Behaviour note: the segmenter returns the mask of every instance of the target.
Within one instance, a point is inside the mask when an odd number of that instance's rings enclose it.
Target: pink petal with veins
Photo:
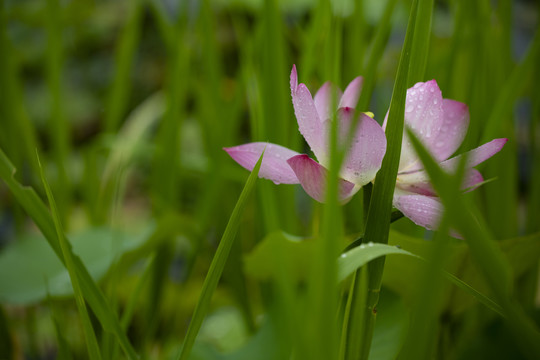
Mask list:
[[[254,142],[224,149],[234,160],[249,171],[253,170],[264,149],[265,152],[259,172],[259,177],[271,180],[277,184],[298,184],[299,180],[296,175],[287,162],[289,158],[299,155],[299,153],[279,145],[263,142]]]
[[[325,168],[306,155],[298,155],[291,158],[287,161],[288,163],[295,173],[306,193],[318,202],[323,203],[325,200],[328,172]],[[339,179],[338,184],[338,198],[340,202],[345,202],[349,200],[359,188],[355,188],[355,184],[352,183],[343,179]]]

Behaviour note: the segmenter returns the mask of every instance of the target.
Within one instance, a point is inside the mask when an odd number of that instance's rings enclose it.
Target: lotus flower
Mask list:
[[[254,142],[224,149],[234,160],[248,170],[252,170],[264,150],[264,155],[258,177],[272,180],[275,184],[301,184],[308,195],[320,202],[324,202],[330,156],[329,151],[329,136],[332,119],[336,118],[338,122],[338,143],[343,143],[349,133],[362,85],[362,77],[357,77],[349,84],[343,93],[327,82],[317,92],[314,98],[306,86],[298,81],[296,67],[293,66],[290,77],[290,85],[293,104],[300,132],[306,140],[318,162],[305,155],[276,144],[264,142]],[[338,197],[342,203],[346,202],[364,185],[373,179],[380,168],[386,149],[386,138],[381,126],[373,119],[365,114],[361,114],[353,141],[346,154],[340,173]],[[337,110],[332,106],[334,101],[337,105]]]
[[[418,83],[407,91],[405,111],[405,125],[411,129],[443,169],[449,172],[455,171],[462,155],[448,159],[459,147],[463,141],[469,125],[469,113],[468,108],[464,103],[443,98],[435,79],[424,83]],[[393,201],[394,206],[415,223],[428,229],[437,229],[444,208],[429,181],[427,173],[422,169],[422,165],[407,135],[404,134],[396,184]],[[488,159],[502,149],[507,140],[502,138],[493,140],[475,149],[468,152],[465,176],[462,185],[463,189],[473,189],[484,180],[482,175],[473,167]]]

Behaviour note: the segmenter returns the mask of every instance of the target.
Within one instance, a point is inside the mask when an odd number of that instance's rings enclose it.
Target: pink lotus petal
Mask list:
[[[357,77],[351,81],[345,90],[343,94],[339,103],[339,108],[348,107],[355,108],[359,98],[361,91],[363,83],[363,77]],[[364,110],[363,108],[358,110]]]
[[[479,171],[473,168],[471,168],[467,173],[464,179],[463,178],[462,189],[464,190],[471,191],[475,189],[485,180]]]
[[[362,113],[358,121],[356,132],[340,173],[343,178],[356,184],[362,186],[373,180],[376,174],[380,168],[386,151],[386,139],[385,134],[380,125],[372,118]],[[340,122],[339,131],[340,135],[339,139],[340,143],[344,143],[351,129],[352,122],[352,118],[354,114],[354,109],[348,108],[339,109],[338,118]]]
[[[437,196],[437,195],[430,182],[407,183],[401,183],[401,182],[396,185],[399,189],[412,193],[420,195],[431,196]]]
[[[501,150],[508,140],[507,138],[498,138],[500,139],[495,139],[474,149],[467,152],[467,163],[466,167],[473,167],[479,164],[488,159],[497,153]],[[446,170],[450,171],[454,171],[458,165],[461,159],[465,154],[461,154],[450,159],[442,162],[440,165]]]
[[[295,94],[297,89],[298,83],[297,70],[295,65],[293,65],[290,76],[290,82],[291,94]]]
[[[298,184],[299,180],[296,175],[286,161],[290,158],[299,155],[299,153],[279,145],[263,142],[254,142],[224,149],[234,160],[249,171],[253,170],[264,149],[266,148],[259,173],[259,177],[271,180],[277,184]]]
[[[413,193],[421,195],[432,196],[437,196],[437,195],[431,183],[427,180],[423,182],[410,182],[408,176],[411,174],[407,174],[400,177],[397,186],[401,189]],[[483,178],[479,171],[473,168],[470,168],[464,178],[461,187],[462,190],[466,190],[471,191],[475,189],[477,184],[483,182]]]
[[[443,161],[449,158],[460,146],[467,132],[470,117],[468,107],[466,104],[456,101],[448,99],[443,99],[443,121],[439,132],[433,143],[431,150],[436,160]]]
[[[500,151],[508,139],[504,138],[496,139],[466,153],[468,157],[466,168],[471,168],[479,164],[488,159]],[[427,182],[429,181],[429,177],[426,171],[403,172],[398,174],[398,182],[409,184]],[[439,165],[445,170],[451,173],[455,171],[460,161],[464,154],[462,154],[442,162]]]
[[[443,101],[441,92],[435,80],[433,80],[423,83],[416,83],[413,88],[408,89],[407,94],[405,108],[405,124],[416,134],[419,139],[428,149],[432,149],[441,127],[443,123]],[[418,168],[419,164],[419,160],[408,136],[404,133],[399,167],[400,171],[409,171]]]
[[[291,74],[291,92],[293,104],[300,132],[308,143],[316,157],[320,160],[326,156],[326,149],[325,145],[326,135],[323,125],[320,119],[314,102],[310,92],[304,84],[297,84],[297,75],[294,65]]]
[[[332,118],[331,109],[332,94],[331,93],[332,91],[330,82],[325,82],[318,90],[314,97],[314,103],[318,113],[320,121],[323,121],[327,119]]]
[[[325,82],[317,92],[314,97],[314,101],[319,117],[319,119],[323,122],[328,119],[332,119],[337,108],[336,104],[342,96],[341,90],[332,85],[330,82]],[[335,96],[335,98],[332,97]]]
[[[293,170],[307,194],[317,201],[322,203],[325,201],[326,183],[327,183],[328,171],[322,166],[306,155],[298,155],[289,159],[287,162]],[[348,201],[356,191],[358,191],[359,187],[355,188],[356,185],[343,179],[339,179],[338,199],[342,202]]]
[[[393,205],[399,210],[408,218],[416,224],[431,230],[437,229],[440,221],[443,210],[443,206],[438,198],[421,195],[411,194],[413,195],[399,195],[394,197]]]

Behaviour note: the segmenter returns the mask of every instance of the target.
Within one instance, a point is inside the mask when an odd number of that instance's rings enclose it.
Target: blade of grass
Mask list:
[[[185,40],[186,14],[185,8],[183,12],[179,17],[176,24],[169,30],[173,35],[168,37],[172,40],[168,47],[169,58],[167,84],[167,110],[161,122],[157,138],[158,147],[155,153],[153,184],[155,208],[159,211],[171,207],[178,207],[179,192],[182,187],[179,183],[180,176],[179,172],[180,166],[179,156],[172,156],[174,160],[171,164],[171,154],[177,154],[180,147],[181,132],[184,115],[184,111],[189,73],[189,65],[190,53]]]
[[[344,32],[344,59],[343,80],[351,79],[363,73],[362,64],[364,59],[367,46],[366,35],[368,28],[364,14],[365,5],[363,0],[354,0],[354,13],[345,20],[344,27],[345,31]]]
[[[419,81],[423,81],[427,63],[429,46],[431,34],[432,17],[434,0],[426,0],[424,1],[420,1],[417,10],[417,18],[421,20],[416,21],[414,32],[415,35],[412,40],[411,53],[411,57],[415,59],[414,61],[410,62],[408,87],[410,87]]]
[[[296,121],[291,118],[291,104],[288,79],[289,65],[286,65],[287,49],[284,39],[283,20],[276,0],[265,0],[262,9],[264,15],[261,19],[261,41],[257,43],[257,59],[260,63],[261,73],[260,79],[257,83],[260,87],[260,101],[262,118],[260,119],[263,126],[258,127],[265,132],[258,134],[257,140],[273,142],[289,148],[295,149],[299,140]],[[274,231],[279,228],[283,230],[293,232],[295,228],[294,202],[290,201],[294,199],[294,189],[290,187],[276,187],[266,181],[261,187],[261,195],[264,201],[263,208],[269,204],[269,209],[264,213],[277,220],[277,227],[268,230]],[[273,202],[281,204],[278,212]]]
[[[57,353],[56,355],[58,360],[70,360],[74,358],[67,341],[60,323],[59,319],[61,312],[59,308],[53,303],[52,299],[48,295],[47,300],[47,304],[51,312],[51,316],[53,324],[57,342]]]
[[[433,242],[434,244],[427,260],[427,266],[415,276],[417,280],[414,285],[416,289],[409,330],[404,344],[399,356],[399,360],[415,360],[430,359],[444,352],[445,349],[435,351],[437,348],[439,330],[441,326],[439,319],[439,309],[443,294],[442,290],[444,285],[442,280],[443,274],[443,268],[446,263],[447,257],[447,251],[449,242],[447,233],[448,229],[448,222],[443,215],[439,230],[436,234]]]
[[[62,250],[58,241],[54,223],[45,205],[33,189],[29,187],[25,187],[18,182],[14,177],[16,170],[1,148],[0,151],[0,178],[2,178],[18,202],[24,209],[40,230],[59,259],[64,262]],[[130,343],[126,335],[122,330],[116,315],[111,308],[103,294],[90,275],[88,271],[78,256],[72,255],[74,263],[84,297],[105,330],[113,333],[119,342],[129,359],[137,359],[138,357]]]
[[[511,114],[516,100],[524,86],[527,82],[523,80],[528,79],[530,75],[537,65],[540,57],[540,29],[538,29],[533,40],[520,64],[515,67],[501,89],[495,101],[491,100],[493,106],[489,117],[486,122],[482,124],[483,131],[480,143],[484,143],[490,141],[497,136],[503,123]]]
[[[340,348],[340,359],[355,359],[362,353],[361,342],[356,340],[362,336],[362,326],[364,323],[365,309],[367,298],[367,284],[368,278],[367,271],[367,267],[361,266],[354,274],[351,283],[346,306],[343,318],[342,330]],[[342,268],[338,268],[340,271]]]
[[[104,120],[104,128],[106,132],[113,133],[115,132],[126,110],[131,84],[130,78],[134,55],[139,38],[142,16],[142,0],[136,0],[131,2],[127,2],[127,6],[129,6],[127,22],[124,27],[120,36],[115,55],[114,74],[115,74],[107,101],[106,113]]]
[[[116,137],[104,167],[102,178],[99,184],[100,188],[97,208],[99,211],[99,221],[104,223],[108,219],[115,200],[119,198],[117,191],[120,181],[123,177],[142,143],[148,136],[153,125],[160,119],[166,108],[166,101],[163,93],[159,92],[149,97],[133,110],[125,122],[122,128]]]
[[[403,133],[405,99],[409,73],[410,64],[417,60],[416,57],[425,55],[417,52],[412,53],[417,19],[418,1],[414,0],[412,5],[404,43],[398,68],[388,116],[386,131],[388,143],[387,151],[382,163],[381,169],[378,173],[374,186],[366,225],[365,242],[387,243],[390,224],[390,217],[392,206],[392,201],[400,156]],[[361,359],[367,359],[371,344],[376,313],[376,307],[378,300],[384,266],[384,257],[368,264],[368,297],[365,310],[364,322],[361,335],[362,349]]]
[[[337,126],[338,122],[335,118],[331,123],[331,129],[329,135],[329,151],[330,161],[326,187],[326,192],[320,234],[316,239],[314,254],[314,262],[308,280],[308,295],[304,320],[306,325],[300,338],[299,353],[303,357],[311,359],[332,359],[338,357],[339,349],[337,336],[338,332],[336,318],[338,311],[337,295],[335,291],[337,287],[336,276],[337,269],[335,259],[339,253],[338,240],[343,238],[342,210],[338,202],[338,180],[340,165],[337,138]],[[331,18],[330,33],[324,46],[327,57],[325,63],[326,78],[338,86],[341,75],[343,19],[337,14]],[[331,99],[335,105],[337,99]],[[320,6],[331,6],[328,4]]]
[[[508,238],[518,235],[518,198],[519,194],[518,173],[518,140],[514,118],[514,110],[518,97],[522,92],[524,85],[530,83],[527,79],[531,77],[540,56],[540,29],[520,64],[515,67],[506,81],[502,85],[486,124],[482,136],[482,143],[486,142],[495,137],[505,136],[509,139],[508,144],[501,155],[486,165],[485,175],[489,177],[498,176],[498,181],[482,189],[486,196],[486,207],[489,223],[498,239]],[[505,172],[500,172],[500,168],[506,168]]]
[[[181,350],[176,358],[180,360],[185,360],[189,358],[192,348],[205,316],[207,313],[213,293],[217,286],[233,244],[247,200],[255,185],[264,154],[264,151],[247,180],[229,220],[213,259],[206,277],[204,281],[202,291],[196,306]]]
[[[532,172],[529,182],[529,195],[527,213],[527,222],[526,229],[529,234],[540,230],[540,222],[536,221],[540,218],[540,142],[537,136],[538,131],[540,127],[537,121],[533,119],[540,119],[540,92],[537,91],[533,99],[533,106],[530,126],[529,127],[529,147],[531,155],[531,161],[530,161]],[[536,68],[535,83],[540,83],[540,70]],[[540,56],[537,57],[540,61]]]
[[[64,58],[62,46],[63,30],[62,10],[59,0],[48,0],[46,21],[47,31],[46,76],[48,88],[50,96],[50,113],[48,129],[57,171],[57,177],[54,186],[57,190],[58,196],[59,213],[62,219],[66,220],[67,209],[71,193],[71,186],[66,167],[71,146],[69,137],[70,131],[69,123],[66,118],[64,113],[63,106],[64,92],[62,82],[62,75],[64,63]]]
[[[303,75],[306,79],[310,79],[324,62],[320,61],[319,51],[322,43],[328,41],[326,38],[330,32],[330,21],[331,17],[327,15],[332,13],[331,2],[327,0],[318,0],[317,5],[314,9],[313,19],[309,26],[308,34],[302,47],[300,63]]]
[[[0,135],[0,139],[4,145],[2,145],[6,151],[15,161],[15,165],[20,167],[24,161],[29,163],[31,168],[35,173],[39,172],[36,160],[34,154],[35,149],[38,148],[36,131],[33,125],[30,121],[25,111],[22,89],[22,84],[18,77],[20,72],[19,67],[15,56],[16,52],[9,38],[6,30],[8,25],[5,2],[0,0],[0,51],[3,55],[0,59],[0,96],[1,100],[0,115],[2,119],[2,131]],[[16,156],[20,159],[13,158]]]
[[[391,21],[397,0],[388,0],[383,14],[376,28],[376,32],[372,42],[366,64],[360,73],[364,77],[364,81],[357,107],[357,111],[364,111],[368,110],[375,83],[375,76],[377,72],[377,68],[381,62],[381,59],[390,34],[391,26]]]
[[[53,195],[42,168],[38,157],[38,165],[40,165],[40,175],[49,203],[56,231],[57,240],[60,246],[65,265],[68,271],[74,291],[74,296],[81,320],[84,335],[86,342],[88,353],[90,359],[101,359],[101,354],[94,330],[87,310],[86,305],[79,281],[79,276],[75,267],[74,261],[70,247],[65,237],[57,207]]]

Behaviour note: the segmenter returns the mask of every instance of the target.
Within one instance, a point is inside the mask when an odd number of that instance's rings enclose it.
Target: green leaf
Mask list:
[[[29,234],[19,238],[4,249],[0,255],[0,273],[7,275],[0,277],[0,302],[21,305],[29,305],[44,300],[49,292],[52,297],[72,296],[73,292],[66,269],[41,234]],[[125,253],[140,247],[148,237],[148,231],[154,226],[151,226],[135,236],[131,236],[125,233],[106,227],[91,228],[69,236],[71,245],[75,255],[79,256],[92,277],[95,281],[99,281],[107,272],[115,260],[117,260]]]
[[[338,280],[343,281],[346,277],[350,275],[355,271],[369,262],[382,256],[393,254],[400,254],[402,255],[417,256],[409,252],[398,247],[385,244],[371,243],[363,244],[341,255],[338,261]]]

